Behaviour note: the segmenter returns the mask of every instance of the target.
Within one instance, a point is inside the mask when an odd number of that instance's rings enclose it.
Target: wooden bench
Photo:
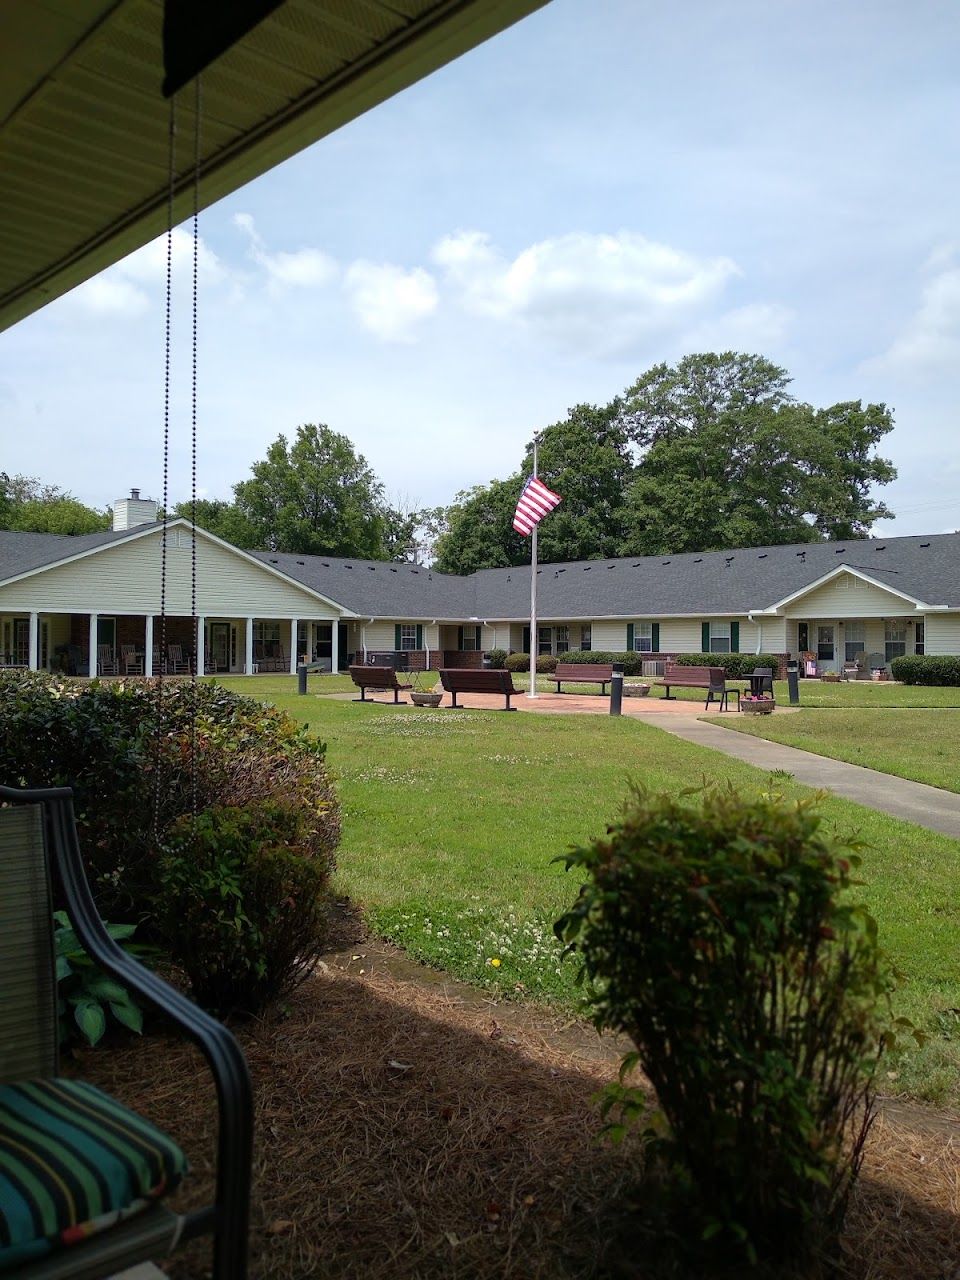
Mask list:
[[[739,710],[740,688],[735,686],[729,688],[726,683],[726,675],[722,667],[685,666],[667,663],[662,679],[654,682],[666,688],[665,699],[671,699],[670,687],[685,687],[702,688],[707,690],[705,710],[715,698],[719,698],[721,711],[729,710],[728,701],[730,693],[736,695]]]
[[[516,689],[513,684],[511,672],[504,670],[455,668],[440,669],[440,678],[444,689],[452,695],[451,707],[457,708],[457,693],[495,693],[505,695],[505,711],[516,710],[509,705],[511,697],[522,691]]]
[[[558,663],[550,678],[556,682],[557,693],[561,692],[561,682],[601,683],[601,693],[606,694],[606,686],[611,682],[613,673],[612,664],[600,664]]]
[[[403,701],[399,697],[399,692],[413,687],[408,683],[401,683],[397,681],[395,670],[391,667],[377,666],[350,666],[349,670],[351,678],[361,691],[360,698],[354,700],[362,702],[369,701],[365,696],[366,688],[389,690],[393,691],[395,705]]]

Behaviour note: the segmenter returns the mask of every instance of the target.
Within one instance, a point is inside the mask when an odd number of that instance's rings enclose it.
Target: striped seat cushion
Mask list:
[[[83,1082],[56,1078],[0,1085],[0,1272],[59,1247],[76,1243],[140,1209],[178,1185],[188,1168],[184,1154],[168,1136],[93,1086]]]

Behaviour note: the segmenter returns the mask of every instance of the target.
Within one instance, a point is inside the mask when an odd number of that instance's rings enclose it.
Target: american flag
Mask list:
[[[513,521],[513,529],[523,536],[529,535],[540,520],[558,505],[561,500],[560,496],[548,489],[535,475],[527,480],[518,502]]]

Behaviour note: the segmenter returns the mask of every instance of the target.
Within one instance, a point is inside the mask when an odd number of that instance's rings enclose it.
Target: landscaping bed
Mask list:
[[[653,1242],[640,1225],[628,1228],[623,1208],[638,1208],[628,1192],[641,1166],[634,1141],[615,1148],[600,1142],[594,1095],[615,1074],[614,1054],[590,1032],[538,1011],[487,1003],[456,983],[425,982],[384,962],[390,948],[355,936],[273,1017],[237,1028],[254,1076],[257,1115],[251,1275],[261,1280],[299,1280],[310,1275],[369,1280],[571,1280],[590,1277],[654,1277]],[[931,1113],[900,1109],[881,1116],[869,1140],[863,1175],[849,1212],[840,1275],[850,1280],[952,1279],[960,1251],[956,1123]],[[215,1110],[200,1058],[190,1047],[153,1038],[107,1051],[80,1053],[83,1075],[144,1112],[183,1141],[196,1171],[189,1181],[191,1204],[210,1194]],[[200,1280],[208,1274],[209,1244],[197,1241],[169,1264],[171,1280]]]

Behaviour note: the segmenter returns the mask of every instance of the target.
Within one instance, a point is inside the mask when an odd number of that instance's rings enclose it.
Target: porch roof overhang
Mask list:
[[[167,223],[169,103],[162,97],[164,0],[3,0],[0,17],[0,331],[28,315],[159,235]],[[200,203],[204,208],[545,4],[548,0],[285,0],[204,71]],[[192,165],[186,140],[174,186],[174,221],[181,221],[192,208]],[[194,94],[188,86],[177,111],[187,113]]]
[[[849,565],[839,565],[827,573],[786,596],[767,608],[751,610],[751,615],[758,618],[782,616],[783,610],[817,589],[846,574],[859,579],[880,590],[897,597],[910,605],[915,613],[940,609],[944,606],[933,606],[907,593],[892,585]]]

